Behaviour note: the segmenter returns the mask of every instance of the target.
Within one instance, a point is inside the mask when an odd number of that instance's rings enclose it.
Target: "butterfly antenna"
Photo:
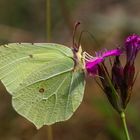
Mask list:
[[[84,33],[88,33],[92,38],[95,42],[97,46],[99,46],[99,42],[98,42],[93,34],[88,31],[85,30],[81,32],[80,35],[78,43],[78,47],[80,44],[81,40]]]
[[[73,49],[76,45],[77,48],[77,46],[75,42],[75,37],[78,26],[79,28],[80,22],[79,21],[75,23],[73,33]]]

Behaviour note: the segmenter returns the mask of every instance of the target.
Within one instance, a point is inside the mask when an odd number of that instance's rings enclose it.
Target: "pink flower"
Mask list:
[[[138,52],[140,49],[140,36],[138,35],[132,34],[134,35],[131,35],[126,38],[125,45],[127,57],[127,62],[135,63],[134,62],[134,61]]]
[[[105,52],[102,51],[96,52],[96,57],[91,57],[91,59],[87,60],[86,63],[86,69],[88,73],[92,75],[96,75],[97,73],[98,68],[98,64],[99,64],[104,61],[105,58],[111,56],[119,56],[122,52],[118,47],[117,49],[109,50],[103,51]]]

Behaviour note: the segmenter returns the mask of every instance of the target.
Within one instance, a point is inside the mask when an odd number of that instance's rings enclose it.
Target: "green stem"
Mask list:
[[[46,0],[46,22],[47,36],[47,41],[50,42],[51,38],[51,0]]]
[[[52,126],[47,126],[47,140],[53,140],[53,133]]]
[[[126,140],[130,140],[128,129],[127,127],[125,114],[126,113],[122,112],[120,114],[123,125],[124,131],[125,131],[126,139]]]
[[[46,32],[47,38],[47,42],[50,42],[51,40],[51,0],[46,0],[46,30],[47,34]],[[47,140],[53,140],[53,130],[52,126],[48,126],[47,129]]]

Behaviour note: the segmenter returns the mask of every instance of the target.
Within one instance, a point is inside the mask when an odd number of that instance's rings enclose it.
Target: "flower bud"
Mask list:
[[[124,78],[123,72],[123,68],[119,59],[119,56],[116,56],[115,61],[114,59],[114,63],[112,69],[112,79],[113,85],[114,85],[116,90],[119,92],[120,92],[121,87],[122,89],[123,81],[123,76]]]
[[[132,91],[133,84],[134,82],[135,68],[134,64],[127,63],[125,66],[123,71],[124,75],[124,81],[123,86],[121,90],[122,99],[123,103],[123,106],[125,109],[130,99]]]
[[[113,107],[117,112],[121,112],[122,110],[120,97],[118,95],[117,91],[114,86],[108,74],[106,66],[103,64],[102,64],[98,66],[98,73],[100,77],[101,82],[104,90],[104,92],[106,95],[109,101]]]
[[[126,38],[125,45],[126,52],[127,58],[127,63],[130,62],[132,63],[130,64],[134,63],[134,61],[138,52],[140,49],[140,36],[134,34],[132,35],[131,35]]]

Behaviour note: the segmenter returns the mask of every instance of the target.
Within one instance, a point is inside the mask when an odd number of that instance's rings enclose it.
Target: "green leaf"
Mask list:
[[[7,90],[12,96],[12,103],[15,110],[20,114],[35,124],[37,128],[39,128],[46,124],[49,125],[60,121],[64,121],[70,118],[78,107],[83,99],[83,95],[85,86],[84,76],[84,72],[82,68],[75,70],[75,66],[74,55],[71,49],[66,47],[62,45],[45,43],[40,44],[38,43],[33,44],[25,43],[18,44],[14,43],[6,45],[0,47],[0,78],[2,82],[5,86]]]

